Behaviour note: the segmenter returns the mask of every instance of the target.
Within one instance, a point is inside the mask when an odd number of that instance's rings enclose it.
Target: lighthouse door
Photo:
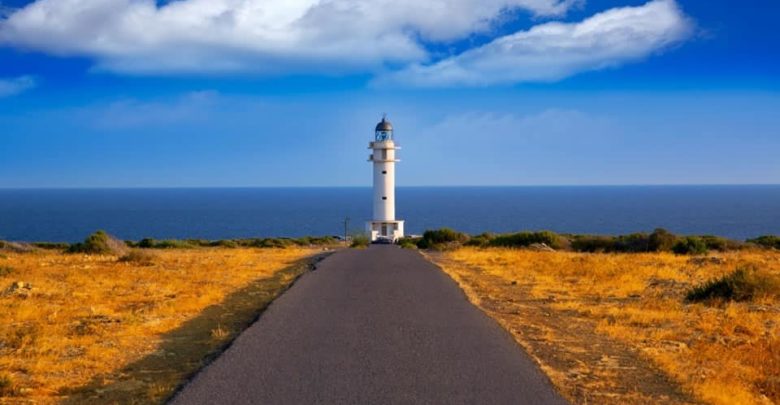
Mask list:
[[[388,228],[387,224],[384,224],[383,222],[381,230],[381,235],[386,236],[388,236]]]

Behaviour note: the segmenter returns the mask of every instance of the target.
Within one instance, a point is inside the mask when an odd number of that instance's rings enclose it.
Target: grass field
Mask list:
[[[577,403],[680,403],[701,402],[727,405],[780,403],[780,301],[776,288],[741,301],[723,300],[687,301],[686,296],[693,287],[733,272],[738,267],[755,267],[776,283],[780,274],[780,252],[761,250],[721,253],[717,258],[682,256],[665,253],[629,254],[595,254],[564,252],[536,252],[524,250],[492,248],[461,248],[450,252],[434,253],[430,256],[462,286],[472,300],[511,332],[516,339],[540,364],[563,394]]]
[[[144,251],[119,259],[115,256],[71,254],[42,251],[27,253],[0,253],[0,403],[152,403],[165,401],[182,381],[205,364],[254,319],[262,309],[308,267],[311,256],[322,250],[291,246],[285,249],[209,248],[176,250]]]

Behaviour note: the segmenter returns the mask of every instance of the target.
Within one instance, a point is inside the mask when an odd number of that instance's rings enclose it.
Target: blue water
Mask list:
[[[213,239],[274,236],[334,235],[343,233],[343,219],[350,216],[350,230],[359,232],[371,214],[371,190],[366,188],[273,188],[214,189],[17,190],[0,190],[0,239],[31,241],[78,241],[96,229],[103,229],[124,239],[157,238],[196,238]],[[472,233],[547,229],[559,232],[613,234],[648,231],[660,226],[681,234],[714,234],[740,239],[766,234],[780,234],[780,186],[638,186],[634,187],[478,187],[400,188],[397,192],[397,217],[406,220],[407,233],[421,233],[426,229],[446,226]]]

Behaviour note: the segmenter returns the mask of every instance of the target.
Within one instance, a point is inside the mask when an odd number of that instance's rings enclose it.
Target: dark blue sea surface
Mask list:
[[[78,241],[99,228],[125,239],[136,240],[144,237],[217,239],[274,236],[333,235],[343,234],[343,219],[350,217],[350,231],[359,232],[371,215],[371,188],[206,188],[202,189],[134,189],[0,190],[0,239],[28,241]],[[542,230],[571,233],[615,234],[648,231],[660,226],[681,234],[714,234],[739,239],[768,234],[780,234],[780,186],[595,186],[591,187],[437,187],[399,188],[397,192],[397,216],[406,221],[406,233],[419,234],[428,229],[447,226],[470,233]]]

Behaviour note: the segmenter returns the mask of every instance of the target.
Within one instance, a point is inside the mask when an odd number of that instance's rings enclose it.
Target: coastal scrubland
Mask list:
[[[299,275],[306,271],[323,248],[315,243],[282,239],[260,239],[243,242],[144,241],[127,244],[97,233],[80,244],[4,244],[0,252],[0,403],[159,403],[165,401],[185,379],[214,357]]]
[[[500,237],[470,237],[448,230],[430,234],[424,244],[437,246],[426,254],[455,279],[474,303],[499,322],[532,355],[562,393],[577,404],[707,403],[728,405],[780,403],[780,252],[755,243],[736,243],[720,238],[699,238],[679,237],[661,232],[653,251],[648,252],[649,233],[628,237],[568,237],[563,244],[556,234],[525,233]],[[776,243],[774,238],[764,237],[766,244]],[[503,247],[521,244],[524,248]]]

